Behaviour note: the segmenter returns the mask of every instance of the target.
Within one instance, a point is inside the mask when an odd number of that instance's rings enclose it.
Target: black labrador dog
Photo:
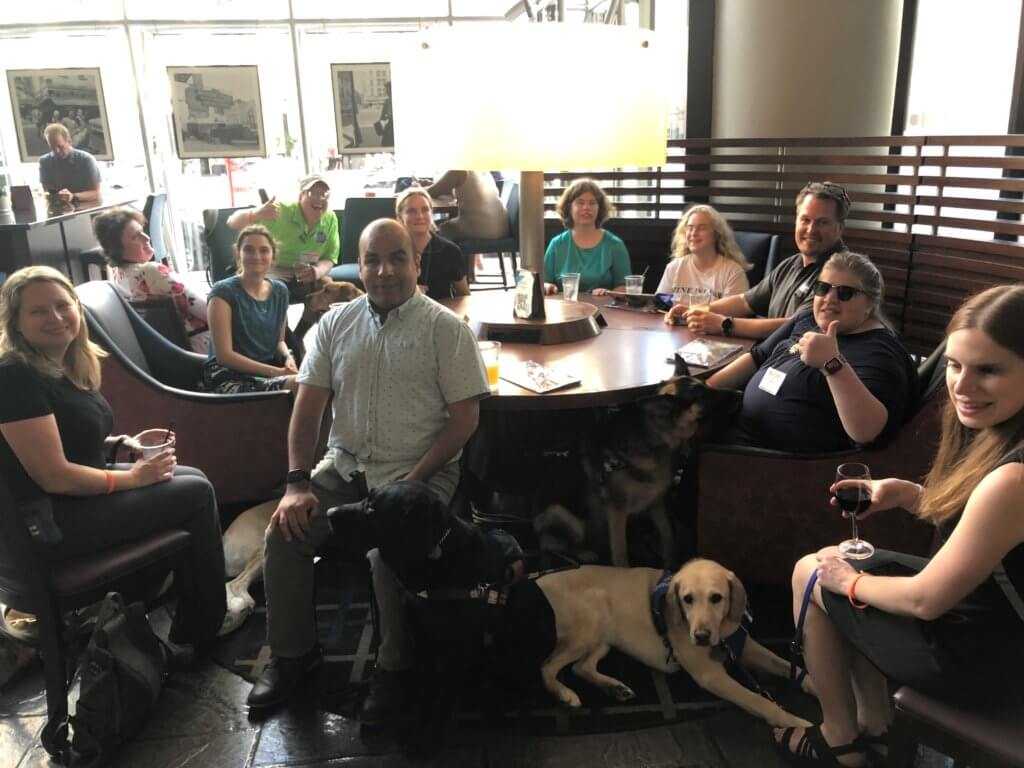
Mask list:
[[[530,611],[550,609],[537,589],[515,590],[511,589],[522,573],[523,553],[513,536],[500,529],[485,530],[456,516],[425,483],[398,480],[376,489],[363,501],[332,508],[327,513],[336,541],[345,541],[345,548],[363,552],[376,547],[406,589],[406,602],[416,634],[417,668],[411,677],[413,710],[400,735],[407,750],[428,755],[441,745],[447,727],[456,710],[469,672],[483,662],[489,637],[523,650],[534,644],[538,650],[528,654],[531,663],[539,663],[554,645],[553,618],[539,623],[512,621],[509,628],[509,617],[528,607]],[[532,637],[534,626],[542,627],[540,638]],[[546,627],[550,627],[549,637],[543,635]]]

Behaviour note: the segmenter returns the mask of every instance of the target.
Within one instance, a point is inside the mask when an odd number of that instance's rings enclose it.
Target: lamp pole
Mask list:
[[[519,193],[520,197],[519,236],[520,257],[523,268],[537,273],[543,283],[544,239],[543,178],[543,171],[522,171],[520,177]]]

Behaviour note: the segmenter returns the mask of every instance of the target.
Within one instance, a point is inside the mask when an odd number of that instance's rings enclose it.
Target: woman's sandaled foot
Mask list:
[[[823,766],[834,768],[860,768],[869,764],[866,753],[868,749],[859,738],[848,744],[834,747],[828,744],[818,726],[804,729],[792,727],[784,729],[775,729],[775,745],[778,752],[791,764],[808,768],[816,768]]]
[[[877,735],[862,734],[859,738],[860,743],[864,746],[869,762],[874,765],[885,765],[888,760],[890,741],[888,731]]]

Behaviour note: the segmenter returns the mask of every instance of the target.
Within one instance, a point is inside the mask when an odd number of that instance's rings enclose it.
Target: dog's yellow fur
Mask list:
[[[351,301],[363,295],[363,291],[350,282],[344,281],[332,281],[322,278],[318,289],[307,296],[305,302],[308,308],[317,312],[324,312],[330,309],[332,304]]]
[[[655,669],[668,673],[684,668],[701,687],[777,727],[808,727],[810,723],[781,709],[777,704],[751,691],[730,678],[714,650],[719,641],[736,630],[746,609],[746,592],[735,575],[714,561],[698,559],[687,562],[672,578],[667,594],[665,614],[672,653],[670,657],[651,616],[650,598],[663,572],[649,568],[624,569],[605,566],[585,566],[542,576],[537,582],[553,609],[556,627],[556,647],[540,669],[544,685],[558,700],[570,707],[582,706],[577,694],[557,679],[558,673],[570,663],[575,674],[621,701],[634,698],[634,692],[621,681],[598,672],[597,665],[613,647]],[[740,662],[747,666],[778,676],[788,674],[788,663],[748,636]]]

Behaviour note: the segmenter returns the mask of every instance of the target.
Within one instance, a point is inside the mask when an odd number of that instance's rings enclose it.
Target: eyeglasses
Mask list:
[[[851,300],[857,293],[865,293],[862,289],[853,286],[841,285],[834,285],[821,280],[816,280],[811,289],[814,296],[821,297],[827,296],[835,288],[838,299],[842,302]]]

